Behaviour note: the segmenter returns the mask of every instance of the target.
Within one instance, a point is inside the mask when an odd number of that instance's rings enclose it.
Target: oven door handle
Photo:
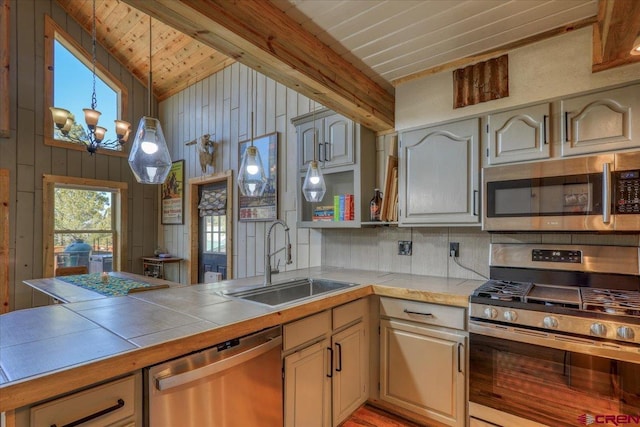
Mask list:
[[[603,223],[608,224],[611,220],[611,193],[610,184],[611,180],[610,163],[603,163],[602,180],[602,215]]]

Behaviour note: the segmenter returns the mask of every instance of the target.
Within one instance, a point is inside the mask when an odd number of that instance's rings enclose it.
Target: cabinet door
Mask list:
[[[285,371],[284,382],[284,427],[331,427],[331,379],[330,354],[329,349],[330,341],[326,339],[303,349],[298,351],[284,358],[284,367]]]
[[[320,150],[323,157],[324,167],[328,168],[336,166],[354,164],[354,146],[353,121],[350,120],[343,116],[336,114],[325,118],[323,130],[324,131],[323,150]]]
[[[549,125],[550,103],[539,105],[505,112],[497,114],[492,114],[487,117],[487,146],[488,164],[497,164],[529,160],[550,158],[549,141]]]
[[[315,149],[315,159],[321,162],[322,146],[323,139],[322,130],[322,121],[316,121],[314,127],[314,121],[299,124],[297,131],[298,147],[298,163],[301,171],[306,171],[308,165],[314,158],[314,151]],[[316,141],[314,146],[314,134],[315,132]]]
[[[480,219],[479,214],[479,119],[475,118],[441,126],[410,131],[402,134],[400,144],[400,166],[399,199],[400,213],[399,222],[406,225],[417,224],[479,224]]]
[[[640,121],[637,117],[640,113],[640,85],[633,85],[627,87],[578,97],[562,101],[563,125],[563,131],[562,156],[566,156],[629,148],[640,147]]]
[[[333,336],[332,345],[334,355],[333,386],[333,426],[337,426],[367,400],[368,371],[369,367],[368,346],[365,337],[365,328],[364,323],[360,322]]]
[[[380,378],[381,384],[380,399],[451,426],[465,426],[465,421],[465,355],[465,345],[466,337],[462,334],[444,331],[409,323],[390,320],[381,320],[380,355]]]

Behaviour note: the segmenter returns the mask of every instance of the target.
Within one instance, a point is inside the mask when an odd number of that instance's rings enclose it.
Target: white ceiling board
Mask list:
[[[476,55],[576,22],[596,16],[598,12],[598,0],[316,0],[272,0],[274,4],[329,47],[384,87],[390,87],[392,81],[449,62]]]

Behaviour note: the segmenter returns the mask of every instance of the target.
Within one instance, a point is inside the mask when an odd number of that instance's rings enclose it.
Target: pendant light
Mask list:
[[[252,99],[251,114],[250,118],[251,122],[251,135],[250,146],[246,148],[242,158],[240,169],[238,173],[238,183],[240,192],[243,196],[256,197],[262,197],[266,186],[267,180],[259,150],[254,145],[254,105],[253,101],[254,95],[254,83],[255,71],[252,71],[251,91],[252,95]],[[257,98],[257,91],[254,97]]]
[[[303,195],[308,202],[321,202],[326,191],[326,186],[322,172],[316,160],[316,137],[317,133],[315,125],[315,107],[313,113],[313,160],[309,164],[308,168],[302,188]]]
[[[152,47],[151,16],[149,16],[149,66],[148,89],[148,112],[149,116],[143,116],[140,120],[128,160],[129,164],[136,179],[139,183],[148,184],[163,184],[170,171],[172,163],[161,125],[158,119],[151,117],[152,111],[151,92],[152,94]]]
[[[640,55],[640,33],[639,33],[636,38],[633,44],[632,49],[630,52],[631,55]]]

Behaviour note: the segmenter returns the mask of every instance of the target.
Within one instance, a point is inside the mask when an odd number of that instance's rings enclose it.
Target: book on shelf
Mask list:
[[[333,197],[334,204],[332,208],[333,212],[333,221],[352,221],[355,219],[354,204],[354,198],[353,194],[340,194]]]

